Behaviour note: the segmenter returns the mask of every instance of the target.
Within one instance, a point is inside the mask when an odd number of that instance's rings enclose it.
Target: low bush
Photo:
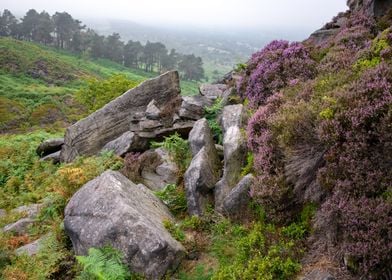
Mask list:
[[[152,142],[151,145],[153,148],[157,148],[161,147],[168,151],[173,160],[176,164],[180,171],[180,174],[184,174],[189,165],[191,161],[192,157],[188,141],[181,138],[179,134],[176,133],[168,137],[165,137],[163,142]]]
[[[205,109],[205,118],[206,118],[211,129],[213,133],[214,140],[219,144],[223,144],[223,132],[221,127],[218,121],[218,117],[221,112],[222,112],[223,106],[223,98],[219,98],[215,100],[213,105],[211,106],[207,106]]]
[[[128,90],[138,85],[137,81],[130,80],[124,75],[118,74],[110,77],[104,80],[100,80],[94,79],[89,80],[87,87],[81,89],[76,93],[76,97],[78,101],[82,104],[87,107],[90,112],[93,112],[102,107],[109,102],[115,98],[119,96]]]
[[[154,193],[167,205],[169,209],[174,215],[178,215],[183,214],[187,211],[187,201],[184,189],[180,187],[173,184],[169,184],[171,185],[168,185],[163,189]]]

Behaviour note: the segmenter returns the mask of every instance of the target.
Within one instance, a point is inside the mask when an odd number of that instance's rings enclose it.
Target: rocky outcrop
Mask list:
[[[219,178],[219,166],[214,166],[212,159],[214,156],[208,153],[207,147],[203,147],[192,160],[191,163],[184,176],[184,181],[189,215],[193,215],[200,216],[204,214],[208,204],[213,204],[213,189]]]
[[[140,171],[141,182],[145,185],[150,189],[155,191],[160,190],[167,186],[169,184],[176,184],[178,179],[179,170],[175,163],[171,159],[168,152],[161,148],[145,152],[141,157],[143,161]]]
[[[15,250],[15,254],[19,256],[25,254],[29,256],[32,256],[37,254],[42,246],[43,243],[47,237],[47,235],[36,240],[35,241],[18,248],[18,249]]]
[[[325,150],[321,148],[311,147],[299,149],[292,153],[285,164],[285,175],[289,183],[294,186],[294,192],[297,202],[302,203],[308,202],[319,203],[326,197],[326,190],[321,187],[317,179],[318,170],[323,166],[325,162],[324,158]]]
[[[29,228],[35,221],[34,219],[30,218],[22,218],[14,223],[6,225],[3,229],[3,232],[11,232],[15,234],[20,235],[26,234]]]
[[[194,127],[190,133],[189,140],[190,146],[194,157],[184,176],[184,181],[188,205],[188,211],[190,215],[203,215],[207,204],[213,202],[212,193],[213,189],[220,176],[220,159],[213,140],[213,135],[206,119],[201,119],[195,123]]]
[[[106,144],[116,139],[128,131],[132,131],[131,126],[132,128],[139,127],[138,123],[144,118],[147,107],[153,99],[155,101],[154,106],[162,108],[171,103],[179,98],[180,90],[178,73],[175,70],[164,74],[154,79],[148,80],[120,96],[86,118],[79,121],[66,130],[64,142],[61,153],[61,159],[65,162],[69,162],[81,155],[93,155],[101,151]],[[171,114],[174,115],[176,109],[173,104]]]
[[[363,12],[366,16],[371,17],[380,17],[388,13],[388,12],[392,7],[392,1],[390,0],[347,0],[347,4],[352,12]]]
[[[175,269],[185,254],[185,250],[182,245],[173,238],[165,228],[163,224],[164,220],[174,221],[167,207],[148,189],[144,186],[134,184],[120,173],[113,171],[106,171],[102,175],[87,183],[72,197],[65,210],[64,227],[72,242],[76,255],[86,255],[89,248],[94,247],[98,248],[106,245],[110,245],[124,253],[124,259],[133,271],[144,274],[148,279],[159,279],[170,269]]]
[[[0,218],[5,217],[7,215],[7,211],[3,209],[0,209]]]
[[[53,153],[60,151],[64,143],[64,138],[56,138],[54,139],[49,139],[44,141],[37,147],[36,152],[40,157],[44,157]]]
[[[31,225],[35,222],[35,218],[37,217],[43,206],[43,204],[32,204],[30,205],[24,205],[19,207],[12,210],[11,209],[11,213],[24,215],[24,218],[21,219],[13,223],[7,225],[3,227],[3,232],[12,232],[19,235],[22,235],[26,233]]]
[[[241,216],[247,208],[250,201],[250,188],[254,181],[253,175],[249,174],[241,179],[237,186],[231,190],[231,191],[223,201],[223,211],[226,215],[230,216],[237,217]]]
[[[224,165],[223,176],[220,181],[216,184],[215,191],[215,207],[217,211],[222,212],[223,201],[240,179],[242,167],[245,165],[247,152],[246,140],[241,128],[246,120],[246,113],[243,105],[231,105],[224,107],[221,120],[224,134],[223,140],[224,154]]]
[[[119,137],[112,141],[111,141],[105,145],[102,149],[104,151],[111,151],[115,154],[119,156],[123,156],[127,153],[133,151],[143,150],[147,149],[148,145],[148,141],[145,139],[140,139],[140,138],[136,133],[129,131],[127,131]]]
[[[60,150],[56,152],[55,152],[41,158],[40,160],[43,161],[50,161],[55,164],[60,163],[60,156],[61,152]]]
[[[29,205],[24,205],[16,208],[11,211],[12,212],[24,214],[28,217],[30,218],[34,218],[38,215],[41,210],[43,206],[43,204],[31,204]]]
[[[201,95],[213,100],[217,99],[218,98],[222,98],[224,93],[227,89],[227,85],[225,84],[202,84],[200,87],[200,93]]]
[[[190,145],[191,151],[193,156],[196,156],[199,151],[205,146],[207,147],[207,150],[215,150],[215,144],[213,138],[212,132],[209,126],[208,121],[204,118],[197,121],[194,125],[194,126],[189,135],[189,139],[188,140]],[[214,154],[216,154],[216,151],[214,151]]]
[[[212,105],[212,101],[206,97],[198,95],[196,96],[183,97],[183,99],[180,110],[179,111],[179,116],[186,119],[197,120],[203,117],[204,113],[204,107]]]

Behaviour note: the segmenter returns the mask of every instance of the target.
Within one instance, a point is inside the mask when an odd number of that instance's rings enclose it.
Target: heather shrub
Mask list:
[[[338,189],[357,196],[365,195],[370,196],[380,195],[389,185],[392,179],[390,172],[390,166],[392,150],[392,133],[390,129],[391,118],[392,88],[391,68],[382,63],[381,65],[364,73],[360,79],[352,84],[350,88],[335,95],[338,105],[333,119],[326,119],[320,125],[320,138],[326,145],[330,147],[325,157],[327,164],[320,172],[319,177],[324,186],[330,189]]]
[[[283,102],[283,98],[282,94],[275,94],[267,99],[266,104],[258,109],[248,122],[247,130],[248,142],[248,147],[254,155],[254,167],[257,176],[255,182],[251,188],[251,195],[256,201],[262,205],[266,212],[268,217],[278,221],[282,221],[291,213],[287,209],[292,206],[291,199],[292,193],[291,187],[287,184],[284,176],[283,153],[282,149],[277,145],[277,141],[271,130],[271,120]]]
[[[337,244],[338,254],[343,260],[343,257],[351,261],[348,265],[353,273],[366,275],[370,279],[379,279],[384,275],[388,275],[392,258],[391,238],[392,234],[391,226],[392,220],[392,204],[380,198],[372,198],[362,197],[358,199],[350,197],[341,193],[337,193],[327,200],[322,207],[321,212],[321,216],[317,218],[322,221],[324,225],[319,229],[329,231],[331,226],[334,229],[332,242]]]
[[[375,68],[365,71],[360,78],[345,89],[340,91],[335,94],[337,105],[333,117],[323,120],[320,125],[320,138],[329,149],[325,155],[326,165],[318,171],[319,182],[333,194],[323,206],[320,214],[323,220],[331,222],[324,222],[325,226],[335,229],[335,233],[342,233],[335,237],[336,247],[345,254],[353,258],[357,266],[354,272],[364,274],[370,278],[377,278],[378,273],[385,273],[390,262],[391,250],[390,230],[387,226],[391,224],[391,203],[380,198],[389,190],[392,177],[391,169],[392,155],[392,132],[390,128],[392,121],[391,107],[392,101],[392,68],[382,63]],[[335,226],[326,226],[331,224]]]
[[[288,85],[294,80],[306,80],[315,76],[315,61],[312,60],[308,51],[302,44],[297,42],[291,43],[287,41],[273,41],[263,49],[253,55],[248,66],[245,77],[239,82],[237,90],[244,98],[248,98],[252,106],[256,106],[265,103],[268,97]]]

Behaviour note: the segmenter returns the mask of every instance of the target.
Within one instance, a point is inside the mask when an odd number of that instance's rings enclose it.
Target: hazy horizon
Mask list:
[[[272,2],[264,0],[216,0],[212,1],[204,0],[168,0],[164,1],[154,0],[133,1],[117,0],[111,0],[108,5],[106,1],[85,0],[81,1],[69,0],[65,2],[56,0],[51,1],[43,0],[2,0],[1,9],[8,9],[17,14],[24,14],[30,7],[39,11],[45,10],[50,13],[66,11],[76,18],[82,19],[109,19],[126,20],[145,25],[184,29],[189,28],[212,29],[223,30],[227,28],[259,30],[277,29],[282,30],[286,29],[309,31],[319,28],[339,12],[347,9],[345,1],[339,0],[320,1],[308,0],[300,0],[296,1],[288,0],[279,0]]]

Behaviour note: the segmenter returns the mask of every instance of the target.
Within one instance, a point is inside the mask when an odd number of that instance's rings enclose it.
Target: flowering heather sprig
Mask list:
[[[253,55],[249,63],[247,74],[238,85],[237,89],[244,97],[249,99],[251,106],[255,107],[265,103],[268,97],[288,85],[291,81],[295,80],[300,81],[309,79],[314,77],[315,73],[315,62],[311,59],[308,51],[302,44],[297,42],[291,43],[287,41],[273,41],[263,49]]]
[[[255,158],[254,162],[256,169],[263,171],[267,173],[272,173],[275,166],[274,162],[276,162],[275,158],[277,157],[278,153],[274,148],[272,142],[272,134],[268,126],[268,121],[280,106],[282,102],[283,95],[280,93],[276,93],[268,98],[265,106],[261,106],[252,117],[249,121],[247,128],[248,146],[251,151],[255,154]]]

